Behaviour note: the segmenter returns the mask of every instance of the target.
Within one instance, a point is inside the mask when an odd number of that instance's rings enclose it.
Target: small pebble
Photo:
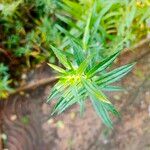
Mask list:
[[[54,123],[54,119],[50,119],[46,121],[48,122],[46,123],[50,124]]]
[[[64,125],[63,121],[58,121],[57,123],[57,127],[63,129],[64,129],[65,126]]]
[[[141,101],[141,108],[144,109],[145,108],[145,104],[144,101]]]
[[[70,115],[70,118],[73,120],[75,117],[75,113],[73,111]]]
[[[148,112],[150,118],[150,104],[148,107]]]
[[[11,121],[15,121],[17,119],[17,115],[13,114],[15,115],[11,115],[10,118]]]
[[[23,95],[26,93],[22,91],[18,94]]]
[[[1,134],[1,139],[6,140],[7,140],[7,135],[4,133]]]
[[[114,95],[113,97],[115,98],[113,99],[120,100],[120,96],[118,95]]]
[[[21,78],[24,80],[27,79],[27,75],[26,74],[22,74]]]

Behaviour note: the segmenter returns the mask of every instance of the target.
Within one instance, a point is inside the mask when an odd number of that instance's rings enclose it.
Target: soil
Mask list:
[[[81,118],[79,111],[79,107],[77,104],[59,116],[50,117],[51,109],[55,102],[55,101],[49,105],[45,103],[47,97],[51,88],[52,84],[50,85],[41,86],[35,89],[32,89],[10,96],[8,100],[0,101],[1,132],[1,137],[2,149],[15,150],[150,150],[150,78],[150,49],[148,45],[144,45],[133,52],[131,51],[127,52],[119,58],[115,66],[120,66],[136,59],[137,63],[133,70],[122,80],[116,84],[120,85],[126,89],[124,92],[107,93],[112,102],[121,113],[121,119],[117,118],[113,118],[114,125],[114,129],[108,129],[101,121],[94,111],[89,100],[87,100],[87,106],[84,114]],[[25,80],[26,83],[37,82],[41,79],[50,77],[52,74],[48,66],[44,64],[42,66],[30,72]]]

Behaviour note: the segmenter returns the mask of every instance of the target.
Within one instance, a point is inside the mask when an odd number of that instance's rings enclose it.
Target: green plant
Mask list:
[[[7,72],[8,70],[9,69],[5,66],[3,65],[5,64],[0,63],[0,98],[6,98],[9,90],[10,92],[12,90],[9,86],[9,85],[11,81],[9,80],[9,76]]]
[[[53,109],[52,114],[58,113],[59,114],[75,103],[79,103],[81,110],[81,112],[83,112],[85,100],[86,101],[89,97],[92,102],[93,106],[98,114],[102,119],[105,124],[109,127],[112,127],[112,123],[109,117],[108,112],[110,112],[114,114],[115,115],[119,115],[115,108],[102,91],[109,90],[121,90],[121,88],[120,87],[112,86],[108,85],[118,80],[128,73],[132,68],[134,64],[129,64],[108,72],[106,70],[112,63],[118,55],[119,55],[120,51],[104,59],[103,59],[99,62],[93,62],[94,60],[95,54],[92,54],[88,55],[86,51],[84,51],[80,44],[72,39],[72,48],[73,52],[71,54],[66,53],[61,50],[51,46],[52,49],[59,61],[65,68],[59,67],[53,64],[49,64],[50,67],[59,72],[58,76],[57,76],[59,80],[53,88],[51,93],[47,101],[48,102],[55,98],[58,99],[56,104]]]

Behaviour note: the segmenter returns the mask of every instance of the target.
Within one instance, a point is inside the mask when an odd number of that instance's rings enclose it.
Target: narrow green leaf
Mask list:
[[[57,14],[55,15],[62,21],[74,28],[79,29],[77,30],[81,31],[80,27],[78,27],[75,23],[71,21],[71,19]]]
[[[80,116],[84,116],[83,115],[85,109],[85,105],[84,100],[81,100],[78,102],[80,106]]]
[[[85,73],[84,72],[87,68],[89,64],[89,60],[87,59],[85,59],[80,65],[77,71],[78,75],[79,74]]]
[[[61,73],[65,73],[65,70],[53,64],[48,63],[49,66],[55,70]]]
[[[109,2],[106,7],[105,7],[101,10],[97,16],[98,16],[95,22],[94,26],[93,30],[94,28],[93,35],[95,35],[96,34],[100,24],[102,18],[109,10],[113,4],[113,0],[112,2]]]
[[[102,104],[105,108],[108,112],[109,111],[114,115],[119,117],[120,115],[120,114],[110,102],[110,104],[106,103],[102,103]]]
[[[65,90],[65,94],[62,94],[62,96],[59,101],[56,105],[53,110],[53,113],[52,114],[56,113],[57,111],[58,113],[59,114],[66,110],[67,108],[76,103],[80,100],[82,100],[85,95],[85,91],[80,89],[79,91],[78,89],[78,95],[79,99],[77,98],[74,92],[76,91],[73,91],[73,87],[70,87],[67,92],[67,95]]]
[[[76,39],[73,35],[66,30],[60,26],[61,25],[56,24],[56,28],[62,32],[63,33],[67,35],[67,36],[73,38],[71,39]]]
[[[100,88],[102,89],[100,90],[105,91],[109,91],[113,92],[114,90],[114,92],[119,91],[123,91],[125,90],[121,87],[117,86],[105,86]]]
[[[65,107],[63,107],[65,103],[66,104],[69,99],[70,99],[71,95],[70,93],[71,91],[70,86],[67,90],[66,88],[65,91],[63,91],[62,95],[54,107],[52,111],[52,115],[60,110],[61,110]]]
[[[72,92],[74,96],[74,97],[79,104],[80,106],[80,114],[82,117],[84,110],[84,104],[83,100],[79,94],[78,88],[77,85],[74,84],[73,87]]]
[[[131,25],[133,21],[134,17],[136,13],[136,5],[134,0],[133,0],[130,5],[131,6],[127,6],[128,11],[127,9],[126,22],[126,26],[129,28]]]
[[[92,13],[91,11],[88,17],[85,29],[83,37],[83,46],[84,50],[87,50],[87,45],[89,41],[90,35],[90,25],[92,14]]]
[[[76,99],[73,97],[69,99],[68,100],[63,107],[59,112],[59,114],[66,110],[67,108],[78,102],[77,99]],[[82,100],[84,96],[81,96],[81,98]]]
[[[108,113],[106,109],[102,104],[102,102],[92,97],[91,96],[91,100],[96,112],[101,118],[105,125],[109,127],[110,128],[112,128],[113,125]]]
[[[94,53],[92,54],[85,59],[80,65],[77,70],[77,73],[80,74],[84,73],[85,69],[86,71],[89,65],[89,61],[95,56],[95,53]]]
[[[80,101],[80,98],[77,86],[78,85],[74,84],[72,86],[72,91],[73,95],[77,101]]]
[[[100,86],[108,85],[109,84],[114,82],[118,80],[128,73],[130,70],[131,72],[131,70],[135,64],[134,62],[133,64],[129,64],[118,68],[112,71],[105,74],[98,78],[100,79],[96,80],[96,83]]]
[[[77,7],[74,7],[75,6],[69,3],[66,0],[63,0],[64,3],[58,2],[59,6],[61,6],[63,10],[65,10],[68,13],[74,17],[77,18],[78,20],[83,19],[81,18],[82,7],[80,7],[80,9],[77,9]],[[76,10],[77,9],[77,10]],[[78,11],[77,11],[78,10]],[[80,11],[79,11],[80,10]]]
[[[120,53],[118,52],[114,54],[109,57],[108,57],[101,62],[96,65],[91,69],[87,72],[87,77],[90,78],[91,77],[98,72],[102,71],[108,67],[115,59],[118,55]]]
[[[65,53],[60,52],[62,51],[58,49],[51,45],[52,46],[50,46],[57,58],[59,59],[60,63],[62,63],[62,65],[63,65],[68,69],[70,69],[70,64],[67,62],[69,62],[64,54]]]
[[[99,90],[97,90],[99,89],[95,87],[95,84],[94,86],[90,80],[82,79],[82,82],[84,86],[89,93],[89,96],[92,95],[101,101],[105,102],[106,103],[111,103],[109,101],[103,93]]]
[[[58,114],[60,114],[66,110],[67,108],[71,106],[77,102],[76,99],[73,98],[71,99],[70,100],[65,102],[61,109],[59,109]]]
[[[71,41],[73,48],[74,56],[77,63],[79,66],[85,59],[85,57],[82,49],[79,43],[77,43],[79,42],[72,39]]]
[[[62,109],[63,107],[62,106],[67,102],[63,100],[65,99],[62,97],[58,100],[58,101],[53,108],[51,112],[51,115],[55,115],[53,114],[58,113],[58,111]]]
[[[69,84],[68,82],[64,82],[60,81],[56,83],[52,89],[50,94],[47,99],[47,102],[49,102],[54,98],[56,98],[56,96],[67,88]]]
[[[108,19],[108,21],[113,19],[111,18],[117,16],[123,15],[121,13],[117,11],[113,11],[113,12],[108,13],[101,19],[106,20]]]

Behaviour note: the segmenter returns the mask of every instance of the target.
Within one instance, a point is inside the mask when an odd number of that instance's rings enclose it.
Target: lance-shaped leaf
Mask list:
[[[96,65],[91,69],[87,72],[87,77],[89,78],[96,74],[98,72],[100,72],[107,68],[115,59],[118,55],[120,53],[118,52],[105,59],[101,62]]]
[[[87,49],[87,45],[89,41],[90,35],[90,24],[92,15],[92,11],[91,11],[88,17],[85,29],[83,37],[83,47],[85,51]]]
[[[80,106],[80,116],[84,116],[83,115],[85,108],[85,104],[84,100],[82,100],[78,101],[78,102]]]
[[[113,92],[119,91],[123,91],[125,90],[121,87],[117,86],[111,86],[107,85],[109,86],[100,87],[101,90],[104,91],[115,91]]]
[[[77,72],[79,75],[83,73],[84,73],[84,71],[88,68],[89,64],[89,62],[95,55],[95,53],[92,54],[85,59],[80,65],[77,70]]]
[[[63,3],[61,3],[61,7],[65,10],[67,11],[65,12],[67,12],[71,15],[79,20],[81,19],[82,15],[82,7],[83,6],[79,5],[80,4],[74,1],[68,0],[63,0]]]
[[[61,96],[58,101],[54,107],[52,111],[52,115],[60,110],[62,110],[65,103],[66,104],[68,100],[69,98],[70,100],[71,94],[71,90],[69,86],[68,88],[63,91]]]
[[[87,59],[85,59],[80,65],[78,69],[77,68],[77,72],[80,76],[80,74],[84,73],[84,72],[87,68],[89,64],[89,60]]]
[[[109,103],[103,103],[102,101],[102,105],[106,108],[105,109],[110,112],[114,115],[119,117],[120,115],[120,114],[111,103],[107,104]]]
[[[95,97],[101,101],[102,101],[106,103],[110,103],[106,96],[99,90],[97,90],[97,88],[95,86],[90,80],[82,79],[82,82],[87,91],[91,94],[89,95],[93,95],[93,97]]]
[[[73,87],[71,86],[66,90],[65,90],[63,94],[62,92],[62,97],[60,98],[58,102],[55,106],[53,110],[53,111],[52,115],[53,114],[57,112],[60,114],[61,113],[67,109],[67,108],[76,103],[80,101],[82,101],[86,94],[84,89],[80,88],[76,85],[76,89],[77,87],[76,92],[73,85]]]
[[[55,98],[63,91],[68,87],[69,83],[67,82],[63,83],[65,82],[62,83],[62,81],[60,81],[56,83],[52,89],[50,94],[47,99],[47,102],[49,102],[53,99]]]
[[[49,66],[55,70],[61,73],[65,73],[65,70],[53,64],[48,63]]]
[[[75,60],[79,66],[83,61],[84,61],[85,57],[82,49],[80,44],[77,40],[71,39],[71,42],[73,47],[73,51],[75,59]]]
[[[61,113],[69,107],[78,102],[76,98],[73,96],[67,99],[69,100],[67,101],[66,102],[63,106],[63,108],[59,111],[59,115]],[[84,95],[81,95],[80,93],[78,94],[82,96],[80,96],[81,99],[85,98],[85,92]]]
[[[61,25],[56,24],[56,28],[62,32],[63,33],[67,35],[67,36],[73,38],[71,39],[76,39],[73,35],[66,30],[60,26]]]
[[[72,68],[71,67],[70,64],[65,55],[62,51],[58,49],[51,45],[51,48],[58,59],[62,65],[63,65],[68,69]]]
[[[79,94],[78,85],[74,84],[72,90],[72,92],[74,96],[75,97],[77,102],[79,103],[80,107],[80,114],[82,117],[84,110],[84,101],[81,96],[83,95]],[[80,89],[80,94],[82,92]]]
[[[128,73],[130,70],[131,72],[132,67],[136,64],[134,62],[133,64],[129,64],[118,68],[112,71],[105,74],[98,78],[100,79],[96,80],[96,83],[100,86],[104,86],[114,82],[118,80]]]
[[[68,25],[71,25],[69,26],[77,29],[80,31],[81,31],[81,28],[76,25],[72,20],[71,22],[71,19],[57,14],[56,15],[60,20],[64,22]]]
[[[98,100],[94,97],[91,96],[91,100],[94,108],[96,112],[101,118],[105,125],[106,125],[111,128],[112,128],[112,124],[113,125],[108,113],[106,109],[102,104],[102,102]]]
[[[97,31],[100,25],[101,20],[103,16],[107,13],[113,4],[113,0],[112,2],[108,2],[108,4],[101,10],[97,16],[96,21],[95,21],[93,29],[95,30],[93,30],[93,34],[94,36]]]

